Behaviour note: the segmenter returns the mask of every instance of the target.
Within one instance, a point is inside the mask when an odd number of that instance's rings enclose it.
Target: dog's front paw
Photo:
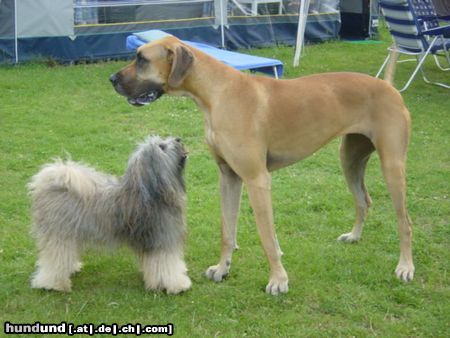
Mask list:
[[[413,280],[414,274],[415,269],[413,264],[404,263],[400,262],[397,266],[395,271],[396,275],[399,279],[403,281],[408,282]]]
[[[283,293],[287,293],[288,291],[288,280],[287,276],[283,277],[277,277],[279,278],[272,277],[269,281],[268,285],[266,287],[266,293],[275,296]]]
[[[53,290],[63,292],[71,292],[71,283],[70,279],[65,278],[63,279],[57,279],[53,277],[49,277],[41,274],[36,274],[38,275],[34,276],[31,282],[31,286],[32,288],[49,290]]]
[[[338,241],[340,241],[350,243],[356,242],[360,240],[360,236],[356,235],[351,232],[349,233],[345,233],[338,237]]]
[[[83,263],[79,262],[76,262],[73,266],[71,273],[74,274],[79,273],[81,270],[83,266]]]
[[[216,282],[220,282],[221,281],[228,275],[229,271],[229,266],[224,266],[220,264],[217,265],[211,266],[207,269],[207,270],[205,274],[207,278]]]
[[[190,279],[187,275],[183,274],[178,277],[176,281],[177,282],[172,285],[166,285],[165,287],[167,294],[178,294],[182,292],[186,291],[191,288],[192,284],[191,280]]]

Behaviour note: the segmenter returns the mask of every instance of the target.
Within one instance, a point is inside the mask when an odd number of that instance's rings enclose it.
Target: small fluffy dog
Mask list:
[[[119,178],[98,172],[91,168],[71,161],[64,162],[60,160],[45,166],[32,179],[28,186],[32,199],[32,231],[36,238],[39,254],[37,269],[32,279],[32,287],[57,290],[67,292],[71,290],[70,276],[81,269],[80,252],[88,244],[113,246],[125,244],[132,248],[139,258],[146,289],[163,290],[175,294],[190,288],[191,284],[183,258],[183,247],[186,230],[185,219],[185,191],[183,173],[187,155],[179,139],[172,138],[162,139],[158,136],[150,136],[139,146],[129,159],[128,168],[124,176]]]

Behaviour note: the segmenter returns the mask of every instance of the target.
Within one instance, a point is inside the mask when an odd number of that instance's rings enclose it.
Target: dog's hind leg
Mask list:
[[[210,279],[217,282],[222,281],[224,277],[228,275],[231,264],[233,250],[237,249],[236,233],[242,187],[242,180],[227,164],[223,163],[219,165],[220,171],[221,200],[222,220],[222,241],[220,262],[216,265],[209,267],[206,272],[206,276]]]
[[[375,149],[370,139],[360,134],[348,134],[343,137],[340,150],[341,165],[349,188],[353,196],[354,200],[356,215],[356,219],[352,231],[341,235],[338,240],[349,242],[358,241],[361,237],[364,219],[372,202],[364,183],[364,177],[366,165],[369,159],[370,155]]]
[[[400,242],[400,255],[399,262],[395,271],[398,278],[404,281],[409,281],[413,279],[415,267],[414,267],[412,253],[412,225],[407,211],[406,202],[406,175],[405,171],[408,145],[410,133],[410,120],[409,113],[403,106],[401,114],[392,110],[388,110],[383,117],[382,124],[373,129],[373,141],[380,158],[381,166],[384,177],[393,202],[397,217]]]
[[[142,271],[146,289],[151,290],[166,290],[167,293],[172,294],[176,294],[188,290],[191,286],[191,281],[187,275],[187,269],[183,257],[182,250],[178,249],[172,249],[168,250],[161,250],[149,252],[145,252],[140,255]]]
[[[39,258],[37,264],[37,269],[32,279],[31,284],[33,288],[51,289],[66,292],[71,292],[71,284],[70,277],[79,262],[77,243],[74,241],[61,239],[56,237],[51,237],[49,238],[42,238],[38,239],[39,251]]]
[[[398,278],[404,281],[412,281],[414,274],[414,267],[412,255],[412,225],[406,207],[406,188],[405,169],[406,151],[394,152],[390,148],[387,152],[382,150],[380,152],[381,165],[387,186],[392,198],[397,217],[400,241],[400,259],[395,271]]]

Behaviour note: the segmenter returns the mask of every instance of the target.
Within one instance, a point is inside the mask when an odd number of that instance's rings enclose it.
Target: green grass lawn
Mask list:
[[[373,156],[368,166],[366,182],[374,202],[368,216],[363,238],[358,244],[348,245],[335,241],[339,235],[350,230],[354,218],[353,203],[340,170],[337,139],[305,161],[273,173],[273,196],[277,233],[284,254],[283,261],[290,277],[289,293],[276,298],[263,293],[268,278],[268,265],[260,245],[248,199],[244,193],[238,229],[239,250],[235,254],[230,275],[224,283],[215,284],[204,277],[205,268],[218,262],[220,246],[220,218],[217,168],[204,143],[202,114],[190,99],[165,97],[144,108],[134,108],[114,92],[108,80],[109,75],[124,66],[125,61],[84,65],[47,67],[44,63],[0,67],[0,322],[25,323],[111,323],[174,324],[175,336],[186,337],[222,336],[227,337],[321,336],[440,337],[449,336],[450,300],[449,280],[450,156],[450,91],[423,83],[419,78],[403,96],[412,115],[413,130],[408,159],[408,206],[414,226],[414,253],[416,272],[414,281],[408,284],[398,281],[393,274],[399,254],[396,218],[380,170],[377,156]],[[25,185],[40,166],[58,156],[67,156],[120,176],[135,145],[148,134],[181,136],[190,152],[186,173],[188,199],[186,260],[194,286],[189,292],[176,296],[144,291],[143,282],[134,257],[126,248],[114,253],[90,251],[83,256],[84,268],[73,280],[73,293],[65,294],[30,289],[29,284],[37,253],[30,234],[30,204]],[[362,44],[335,42],[307,46],[299,68],[292,68],[293,49],[288,47],[252,50],[252,54],[282,59],[286,66],[285,78],[330,71],[354,71],[374,74],[384,59],[388,42],[387,38],[382,43]],[[449,77],[434,70],[433,64],[429,62],[430,77],[449,82]],[[414,65],[401,64],[397,78],[403,80]]]

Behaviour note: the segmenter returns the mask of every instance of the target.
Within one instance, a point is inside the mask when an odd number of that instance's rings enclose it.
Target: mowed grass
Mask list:
[[[374,155],[368,165],[366,182],[374,202],[368,216],[362,241],[349,245],[335,241],[339,235],[350,230],[354,219],[353,202],[341,173],[338,155],[339,140],[335,140],[308,159],[273,174],[273,195],[276,229],[284,254],[283,261],[290,277],[289,294],[273,297],[263,292],[268,279],[268,266],[257,235],[254,218],[245,191],[243,198],[238,228],[239,249],[234,256],[230,275],[226,281],[216,284],[203,277],[205,269],[218,261],[220,249],[220,220],[218,170],[203,140],[203,115],[190,99],[165,97],[144,108],[134,108],[114,92],[108,81],[109,75],[124,66],[127,62],[111,62],[85,65],[48,67],[43,63],[0,68],[0,322],[25,323],[110,323],[174,324],[175,335],[181,337],[258,337],[319,336],[442,337],[449,335],[450,301],[449,279],[450,153],[450,91],[424,84],[419,78],[403,96],[412,115],[413,130],[408,159],[408,207],[414,226],[414,253],[416,272],[415,280],[408,284],[398,281],[393,274],[400,253],[395,214],[380,171],[378,157]],[[30,289],[29,283],[37,255],[33,240],[30,235],[30,202],[25,185],[40,166],[56,157],[70,157],[119,176],[124,172],[128,156],[139,141],[149,134],[181,136],[190,153],[186,174],[188,205],[187,216],[189,233],[186,245],[186,260],[193,283],[191,290],[176,297],[160,292],[146,292],[135,259],[129,250],[123,249],[115,253],[94,250],[84,253],[84,269],[73,278],[73,293],[67,294]],[[286,65],[285,79],[325,71],[353,71],[375,74],[384,58],[389,41],[387,37],[380,43],[359,44],[335,42],[307,46],[299,68],[292,68],[293,48],[284,47],[246,51],[253,54],[281,59]],[[413,64],[402,64],[396,77],[401,81],[412,70]],[[430,77],[444,81],[450,79],[429,63]],[[308,93],[297,93],[299,99]]]

